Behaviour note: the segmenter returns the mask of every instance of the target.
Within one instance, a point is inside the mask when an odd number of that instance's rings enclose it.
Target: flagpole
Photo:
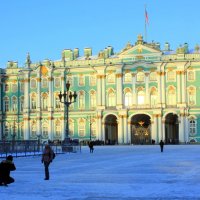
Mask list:
[[[144,28],[145,32],[145,40],[147,43],[147,17],[146,4],[144,5],[145,11],[144,19],[145,23],[145,28],[144,26],[145,30]]]

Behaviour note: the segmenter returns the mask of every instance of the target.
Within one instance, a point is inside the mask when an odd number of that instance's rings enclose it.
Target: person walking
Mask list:
[[[0,186],[7,186],[7,184],[10,184],[14,182],[15,181],[14,178],[10,177],[10,171],[12,171],[16,170],[15,164],[13,162],[13,157],[14,156],[11,155],[7,156],[6,160],[3,160],[0,164]]]
[[[164,143],[161,139],[159,144],[160,146],[161,152],[163,152],[164,144]]]
[[[90,141],[88,144],[90,151],[90,153],[93,153],[94,149],[94,145],[93,141]]]
[[[49,180],[49,166],[51,162],[52,162],[54,157],[54,153],[52,149],[49,144],[46,144],[44,149],[43,151],[42,158],[41,162],[44,163],[45,173],[45,179],[43,180]]]

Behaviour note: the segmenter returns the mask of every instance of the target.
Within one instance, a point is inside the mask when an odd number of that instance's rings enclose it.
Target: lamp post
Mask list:
[[[60,102],[61,102],[62,104],[63,102],[66,107],[66,128],[65,141],[68,141],[69,139],[69,124],[68,122],[69,118],[68,120],[69,116],[69,107],[72,103],[76,102],[77,95],[75,90],[73,94],[72,93],[71,91],[69,92],[70,85],[69,80],[66,84],[66,90],[68,91],[64,91],[62,94],[60,90],[60,92],[59,96],[58,94]]]

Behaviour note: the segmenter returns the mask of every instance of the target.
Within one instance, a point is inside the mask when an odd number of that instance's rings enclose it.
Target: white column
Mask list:
[[[102,104],[101,100],[102,94],[101,88],[102,90],[101,84],[101,80],[102,76],[101,75],[97,75],[97,106],[101,106]]]
[[[118,143],[121,144],[123,143],[123,115],[119,115],[118,128]]]
[[[25,72],[24,73],[24,89],[25,87],[24,94],[24,112],[23,116],[24,120],[24,139],[26,140],[30,139],[30,122],[29,124],[30,120],[29,122],[30,116],[30,95],[29,97],[30,91],[30,73],[31,72],[27,71]]]
[[[122,98],[123,98],[122,95],[123,94],[122,87],[123,83],[122,82],[122,75],[123,74],[119,73],[117,75],[116,73],[117,82],[116,93],[117,103],[117,107],[118,109],[122,109],[122,103],[123,105],[122,101],[123,103]]]
[[[37,78],[37,111],[40,112],[41,110],[41,79],[40,74],[38,71]]]
[[[152,124],[151,128],[152,126],[151,134],[151,138],[155,140],[157,144],[158,140],[157,142],[158,135],[156,134],[158,134],[157,131],[157,115],[154,115],[154,117],[151,123]]]
[[[54,103],[53,105],[54,101],[53,88],[53,82],[52,71],[49,71],[49,76],[48,80],[49,86],[48,84],[49,88],[49,111],[52,111],[53,109],[53,107]]]
[[[103,140],[102,131],[102,116],[100,110],[97,114],[97,129],[98,127],[97,132],[97,139],[102,140]]]
[[[41,77],[40,72],[38,72],[37,77],[37,112],[38,110],[37,115],[37,134],[42,136],[42,132],[41,121]]]
[[[165,143],[165,138],[166,140],[165,135],[165,120],[163,118],[162,123],[162,139]]]
[[[106,95],[105,86],[106,88],[105,81],[106,75],[103,75],[102,78],[102,85],[101,83],[102,87],[102,94],[101,92],[102,98],[102,106],[104,106],[105,108],[106,104],[105,99],[106,99]],[[97,94],[97,96],[98,96],[98,95]]]
[[[180,120],[178,120],[179,122],[179,142],[184,143],[185,141],[185,137],[184,122],[184,115],[182,112],[179,117]]]
[[[127,120],[127,115],[124,115],[123,118],[124,120],[123,121],[124,135],[124,143],[128,144],[129,143],[128,136],[128,130],[127,123],[128,125]]]
[[[186,83],[186,72],[184,71],[182,71],[182,85],[181,83],[182,87],[182,90],[181,88],[182,92],[182,97],[181,102],[184,104],[186,104],[187,101],[186,96],[186,90],[187,92]]]
[[[186,116],[184,118],[184,123],[185,127],[184,125],[185,133],[185,141],[188,142],[189,142],[189,122]]]
[[[164,104],[165,106],[166,100],[166,91],[165,87],[166,89],[165,84],[165,74],[164,70],[161,74],[161,83],[162,81],[161,85],[162,95],[161,97],[162,101],[161,99],[162,104]]]
[[[51,140],[53,140],[53,133],[52,128],[53,124],[52,126],[53,121],[53,117],[51,116],[49,117],[48,118],[48,125],[49,123],[48,130],[48,138]]]
[[[127,135],[127,139],[128,143],[132,144],[131,143],[131,123],[128,119]]]
[[[132,98],[133,96],[132,101],[133,103],[132,104],[134,108],[136,105],[136,101],[137,103],[136,98],[137,98],[136,91],[136,86],[135,88],[136,80],[136,74],[134,73],[132,73]]]
[[[181,73],[180,71],[177,71],[176,75],[177,73],[177,104],[180,104],[181,102],[181,85],[180,81],[181,81],[180,77]]]
[[[145,73],[145,91],[146,95],[144,96],[146,96],[145,101],[146,106],[149,107],[150,103],[150,99],[149,88],[149,73]]]
[[[162,122],[161,117],[162,116],[158,115],[158,142],[163,139],[162,132]]]
[[[160,106],[162,102],[162,98],[161,87],[161,75],[162,73],[161,72],[157,72],[157,77],[158,77],[157,81],[158,85],[158,103]],[[160,138],[159,137],[159,139],[160,139]]]

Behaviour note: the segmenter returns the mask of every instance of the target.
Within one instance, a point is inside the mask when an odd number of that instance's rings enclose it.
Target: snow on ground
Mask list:
[[[10,174],[15,178],[16,182],[6,187],[0,187],[0,200],[12,199],[13,200],[92,200],[128,200],[137,199],[141,200],[145,199],[148,200],[153,199],[157,200],[168,199],[172,200],[177,199],[183,200],[186,199],[200,199],[200,146],[196,145],[166,145],[162,154],[158,145],[145,145],[133,146],[95,146],[94,154],[90,154],[88,147],[82,147],[82,153],[70,153],[57,155],[50,167],[50,181],[44,181],[44,168],[41,162],[41,156],[14,158],[17,170]]]

